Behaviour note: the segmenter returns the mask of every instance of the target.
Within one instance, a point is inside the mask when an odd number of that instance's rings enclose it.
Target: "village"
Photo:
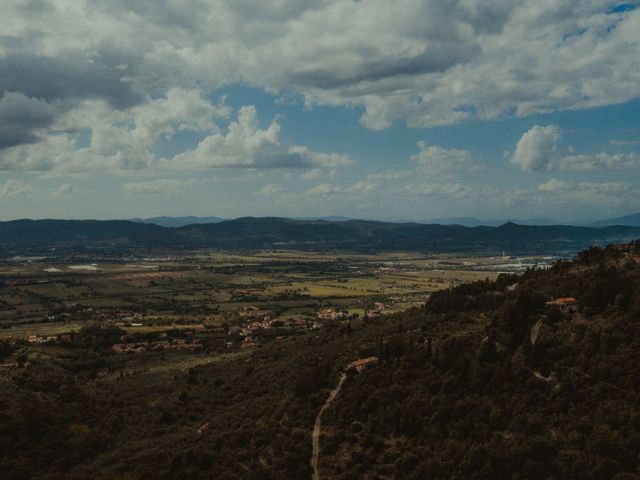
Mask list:
[[[353,254],[347,255],[265,251],[261,252],[192,252],[164,256],[78,257],[55,251],[55,257],[12,258],[0,267],[0,340],[9,344],[14,351],[27,353],[35,348],[47,352],[85,348],[124,358],[130,355],[169,355],[193,357],[228,354],[256,349],[269,342],[281,342],[289,337],[316,334],[329,327],[345,333],[364,326],[373,319],[423,305],[432,292],[472,281],[496,278],[495,266],[504,263],[504,258],[451,256],[414,253],[369,255]],[[30,365],[28,353],[23,361],[2,363],[3,368],[18,368]]]

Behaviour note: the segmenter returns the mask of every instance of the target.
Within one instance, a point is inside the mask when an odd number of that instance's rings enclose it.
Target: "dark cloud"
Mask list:
[[[55,118],[55,110],[45,101],[27,97],[19,93],[11,92],[7,92],[0,99],[0,149],[28,143],[35,143],[38,139],[35,133],[38,129],[44,128],[52,124]]]
[[[364,82],[372,82],[400,76],[413,76],[428,73],[443,72],[454,66],[465,62],[471,59],[479,48],[463,45],[441,45],[433,44],[425,53],[407,58],[376,58],[375,51],[368,55],[363,51],[363,58],[370,58],[374,60],[365,60],[358,66],[350,64],[348,72],[340,72],[333,69],[310,69],[293,73],[288,77],[292,83],[322,89],[329,89],[345,87]]]
[[[55,58],[24,53],[24,49],[18,49],[19,53],[12,53],[0,58],[0,148],[6,148],[22,144],[34,143],[38,141],[37,130],[52,126],[56,117],[74,106],[78,101],[86,99],[103,99],[114,109],[126,109],[144,102],[144,96],[136,91],[131,83],[125,80],[129,67],[123,62],[132,60],[131,56],[127,57],[108,50],[95,54],[90,59],[83,55],[70,54],[64,58]],[[12,43],[12,37],[4,37],[1,41]]]
[[[125,72],[120,67],[102,64],[85,58],[74,58],[74,54],[69,54],[68,58],[54,58],[23,53],[13,54],[0,58],[0,92],[19,92],[29,97],[45,100],[49,103],[64,100],[74,100],[94,98],[104,99],[113,107],[118,109],[127,108],[140,103],[144,98],[133,90],[131,83],[124,80]]]

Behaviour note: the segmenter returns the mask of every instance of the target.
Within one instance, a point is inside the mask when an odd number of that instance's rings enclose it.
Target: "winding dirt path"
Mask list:
[[[312,435],[312,451],[311,466],[313,471],[312,480],[320,480],[320,475],[318,461],[319,463],[320,444],[321,422],[323,414],[333,401],[340,391],[347,376],[346,373],[342,373],[336,388],[332,391],[317,415]]]

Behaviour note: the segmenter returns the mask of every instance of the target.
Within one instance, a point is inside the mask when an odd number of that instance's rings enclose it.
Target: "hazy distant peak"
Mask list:
[[[631,226],[636,227],[640,226],[640,213],[630,215],[608,219],[597,221],[590,224],[588,226],[599,227],[612,226],[616,225],[625,226]]]

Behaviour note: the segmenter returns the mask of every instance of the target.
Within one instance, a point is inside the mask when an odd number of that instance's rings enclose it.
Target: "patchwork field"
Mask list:
[[[315,320],[331,309],[341,317],[355,318],[399,311],[424,303],[431,292],[456,286],[462,283],[495,278],[501,272],[543,263],[548,260],[537,258],[507,259],[500,257],[471,257],[460,255],[430,255],[415,253],[368,255],[287,251],[241,252],[196,252],[187,255],[145,259],[79,263],[62,259],[26,258],[10,259],[0,264],[0,338],[35,335],[53,335],[73,330],[91,321],[113,323],[133,331],[158,331],[179,325],[212,326],[241,324],[246,319],[261,316],[291,320]]]

